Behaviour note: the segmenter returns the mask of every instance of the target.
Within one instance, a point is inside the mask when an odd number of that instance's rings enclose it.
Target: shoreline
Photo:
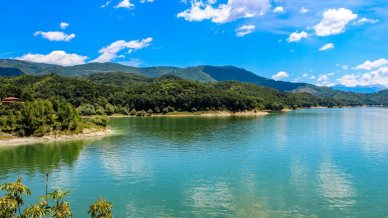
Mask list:
[[[111,129],[107,128],[108,129],[101,130],[89,129],[83,130],[83,132],[78,134],[70,135],[49,135],[41,137],[20,137],[12,136],[8,135],[8,136],[4,138],[0,138],[0,147],[16,146],[33,144],[42,143],[48,143],[55,142],[68,141],[95,138],[99,139],[110,135],[114,132]]]
[[[240,116],[264,116],[269,114],[268,112],[262,111],[249,111],[239,112],[221,111],[206,111],[202,112],[173,112],[165,114],[158,114],[150,116],[151,117],[200,117],[221,117]]]
[[[199,116],[208,117],[217,117],[238,116],[264,116],[270,114],[268,111],[245,111],[241,112],[221,111],[204,111],[192,112],[182,111],[179,111],[175,112],[170,112],[166,114],[155,114],[144,116],[128,115],[118,114],[114,114],[107,117],[110,118],[121,118],[142,117],[201,117]],[[92,115],[90,116],[82,116],[82,118],[91,118],[98,115]]]
[[[268,111],[244,111],[240,112],[222,111],[202,111],[194,112],[179,111],[175,112],[170,112],[166,114],[155,114],[144,116],[128,115],[118,114],[114,114],[107,117],[112,118],[124,118],[143,117],[219,117],[240,116],[264,116],[270,114]],[[84,118],[93,118],[93,114],[92,116],[81,116]]]

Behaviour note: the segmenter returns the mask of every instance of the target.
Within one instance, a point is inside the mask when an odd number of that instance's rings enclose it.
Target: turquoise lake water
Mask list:
[[[31,188],[33,195],[27,203],[37,200],[45,191],[45,172],[49,172],[49,189],[61,188],[71,190],[68,200],[71,204],[75,217],[87,217],[88,205],[101,195],[113,203],[115,217],[320,217],[388,217],[388,108],[346,108],[342,109],[314,109],[272,114],[264,117],[191,117],[127,118],[113,119],[110,124],[117,134],[97,141],[82,141],[0,148],[0,183],[15,180],[21,174],[25,183]]]

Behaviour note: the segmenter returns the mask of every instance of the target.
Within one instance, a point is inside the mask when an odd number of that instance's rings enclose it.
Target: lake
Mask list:
[[[339,217],[388,217],[388,112],[388,108],[345,108],[341,109],[311,109],[272,114],[262,117],[182,117],[128,118],[112,119],[110,123],[115,135],[96,141],[81,141],[0,148],[0,182],[14,181],[20,174],[33,193],[28,203],[35,201],[45,192],[45,172],[49,172],[49,190],[59,188],[71,190],[68,200],[73,208],[74,217],[85,217],[91,202],[102,196],[113,203],[115,217],[168,217]]]

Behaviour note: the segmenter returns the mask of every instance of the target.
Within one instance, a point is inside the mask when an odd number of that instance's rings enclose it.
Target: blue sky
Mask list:
[[[280,80],[306,82],[319,85],[372,86],[381,86],[388,87],[388,44],[386,38],[388,11],[388,2],[381,0],[316,1],[312,0],[216,0],[191,1],[177,0],[69,0],[65,1],[53,0],[2,0],[0,11],[0,58],[14,58],[31,61],[59,64],[64,66],[93,62],[114,62],[142,67],[153,66],[176,66],[183,67],[197,65],[232,65],[248,69],[259,75]]]

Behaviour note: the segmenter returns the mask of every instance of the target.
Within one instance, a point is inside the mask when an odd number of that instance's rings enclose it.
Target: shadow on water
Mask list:
[[[60,142],[45,144],[24,145],[15,147],[8,147],[0,148],[0,179],[4,179],[4,175],[12,174],[19,175],[26,174],[30,176],[36,173],[41,173],[50,172],[64,165],[71,167],[78,158],[82,149],[84,148],[85,142],[83,141],[69,141],[65,142]]]
[[[111,123],[116,129],[117,127],[118,136],[123,135],[132,137],[136,137],[140,135],[167,141],[179,142],[184,143],[191,142],[199,138],[203,138],[212,139],[216,133],[223,132],[233,127],[237,132],[241,125],[241,123],[253,123],[263,118],[261,117],[235,117],[230,117],[159,117],[145,118],[112,119]]]

